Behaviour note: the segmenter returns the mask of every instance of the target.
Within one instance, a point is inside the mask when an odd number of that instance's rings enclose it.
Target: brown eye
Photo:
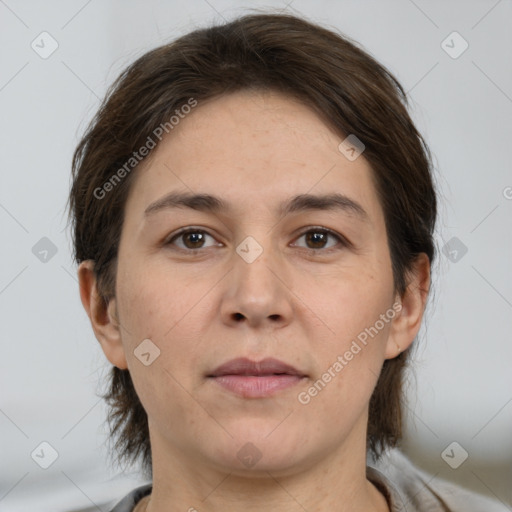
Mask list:
[[[324,232],[313,232],[315,231],[306,233],[306,242],[310,248],[316,249],[320,248],[324,248],[328,240],[328,234]]]
[[[181,235],[185,245],[188,248],[201,248],[204,243],[205,237],[203,233],[197,232],[190,232],[185,234]]]
[[[175,245],[180,248],[184,250],[191,249],[189,250],[206,248],[205,241],[209,238],[213,240],[215,239],[203,230],[193,229],[188,229],[190,230],[183,231],[179,233],[170,239],[165,245]],[[179,241],[180,243],[176,243]]]
[[[314,250],[323,249],[329,249],[334,247],[337,245],[345,246],[346,244],[342,238],[331,230],[323,229],[310,229],[302,234],[297,240],[304,238],[305,240],[305,248]],[[330,242],[332,239],[334,243]]]

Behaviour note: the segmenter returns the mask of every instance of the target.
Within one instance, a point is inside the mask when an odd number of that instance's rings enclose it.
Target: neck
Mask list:
[[[153,491],[146,507],[147,512],[164,512],[174,511],[229,512],[242,509],[246,512],[258,512],[265,510],[284,512],[303,510],[350,512],[389,512],[385,498],[366,478],[366,439],[359,440],[358,455],[354,454],[354,444],[348,450],[344,447],[301,469],[251,471],[245,472],[224,470],[200,463],[192,457],[187,457],[175,447],[166,446],[165,450],[160,449],[165,445],[164,440],[154,433],[152,437],[153,455]]]

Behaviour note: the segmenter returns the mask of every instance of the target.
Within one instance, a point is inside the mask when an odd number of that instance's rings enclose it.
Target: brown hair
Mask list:
[[[73,180],[69,201],[73,224],[74,254],[76,261],[93,260],[100,293],[106,305],[115,294],[117,252],[123,223],[124,207],[134,172],[122,173],[124,179],[112,182],[114,176],[148,140],[159,126],[167,124],[178,108],[193,99],[198,102],[243,89],[277,91],[296,98],[312,108],[342,137],[353,134],[365,144],[364,156],[373,168],[373,178],[384,213],[396,293],[402,295],[407,286],[407,275],[419,253],[426,253],[432,263],[435,252],[433,237],[437,207],[429,149],[408,115],[406,94],[394,76],[354,42],[332,31],[291,15],[277,14],[251,14],[221,25],[193,31],[170,43],[147,52],[124,71],[110,88],[100,108],[77,147],[73,159]],[[119,459],[134,461],[141,455],[145,469],[151,473],[151,455],[147,415],[135,391],[129,372],[113,367],[111,375],[110,390],[105,397],[110,405],[109,420]],[[385,361],[370,403],[367,439],[369,449],[377,457],[386,446],[395,446],[401,436],[402,373],[409,353],[405,351],[395,358]],[[108,199],[102,199],[98,191],[110,180],[115,186],[109,187]]]

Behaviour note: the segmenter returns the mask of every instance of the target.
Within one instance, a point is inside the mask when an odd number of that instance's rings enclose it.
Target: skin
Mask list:
[[[148,417],[153,459],[153,491],[146,507],[149,512],[176,510],[227,511],[235,510],[316,511],[388,511],[385,499],[365,477],[368,404],[384,360],[395,357],[412,343],[420,327],[430,280],[430,264],[425,254],[419,256],[403,297],[395,294],[384,217],[364,154],[350,162],[338,149],[341,139],[310,108],[290,98],[271,92],[240,92],[200,103],[161,143],[137,172],[127,201],[119,251],[115,299],[105,309],[99,299],[91,261],[81,263],[78,272],[82,302],[107,359],[118,368],[128,368]],[[226,390],[205,376],[219,365],[235,357],[257,360],[272,356],[294,366],[307,375],[299,384],[266,398],[243,398]],[[403,309],[305,406],[296,397],[320,378],[363,330],[374,324],[398,299]],[[340,192],[362,205],[368,216],[367,223],[348,210],[307,210],[280,217],[276,205],[298,194],[322,194]],[[230,203],[231,210],[212,213],[185,208],[166,209],[144,216],[147,206],[172,191],[211,193]],[[148,367],[133,355],[137,346],[148,337],[160,350],[160,356]],[[264,249],[256,260],[248,264],[235,249],[249,235]],[[345,247],[334,237],[312,243],[304,233],[318,231],[318,227],[330,229],[351,242]],[[236,455],[250,441],[262,457],[253,467],[246,467]],[[205,231],[204,243],[185,235],[166,245],[180,228],[189,226]]]

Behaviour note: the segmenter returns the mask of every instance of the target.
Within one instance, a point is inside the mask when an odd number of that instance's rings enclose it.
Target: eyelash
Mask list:
[[[329,235],[337,240],[339,245],[327,248],[316,248],[301,247],[301,249],[312,252],[318,252],[329,253],[335,250],[351,246],[349,241],[339,234],[329,229],[322,227],[311,227],[299,234],[299,236],[294,240],[297,240],[305,235],[309,233],[320,233]],[[185,228],[171,236],[164,244],[166,246],[173,245],[175,240],[188,234],[195,233],[202,233],[214,238],[214,237],[205,230],[197,228]],[[196,249],[176,247],[177,249],[186,252],[198,253],[209,248],[210,247],[201,247]]]

